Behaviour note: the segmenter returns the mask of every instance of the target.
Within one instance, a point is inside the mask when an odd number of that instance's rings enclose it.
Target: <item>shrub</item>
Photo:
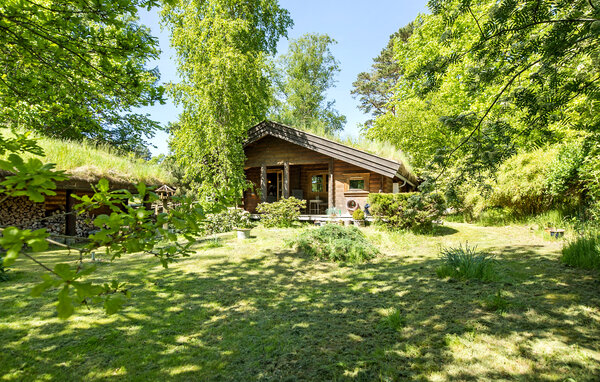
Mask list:
[[[587,269],[595,269],[600,270],[600,232],[589,232],[570,241],[563,247],[561,261],[566,264],[576,267]]]
[[[7,281],[9,278],[8,271],[9,271],[8,269],[4,267],[3,262],[4,259],[1,255],[0,257],[0,282],[5,281]]]
[[[395,194],[377,193],[373,193],[369,195],[369,202],[371,205],[371,212],[377,222],[390,228],[401,229],[429,230],[433,227],[433,222],[440,219],[445,209],[445,201],[441,194],[436,192],[424,193],[399,193]]]
[[[557,157],[558,149],[554,148],[546,148],[518,154],[505,161],[499,168],[496,182],[493,187],[493,191],[486,205],[490,207],[504,207],[512,210],[519,214],[526,215],[539,213],[551,208],[552,198],[547,191],[547,176],[548,170]]]
[[[595,137],[596,141],[590,149],[586,158],[584,159],[583,164],[579,171],[580,176],[588,195],[591,200],[591,207],[589,212],[591,213],[593,218],[600,221],[600,143],[598,137]]]
[[[361,231],[354,226],[346,227],[333,224],[328,224],[317,228],[309,229],[303,232],[294,240],[290,244],[308,255],[327,260],[344,262],[357,263],[366,261],[376,256],[379,252],[367,239]]]
[[[492,281],[495,277],[494,271],[495,261],[492,256],[484,252],[478,252],[475,247],[469,247],[467,243],[464,248],[461,244],[457,247],[451,247],[443,249],[440,254],[443,264],[436,271],[439,278],[452,277],[459,279],[476,279],[484,281]]]
[[[358,209],[353,212],[352,217],[355,220],[359,220],[357,221],[364,220],[365,216],[364,212],[360,209]]]
[[[265,227],[278,227],[280,228],[291,227],[298,218],[300,214],[301,208],[306,208],[306,201],[297,199],[293,197],[288,197],[290,198],[280,200],[272,203],[262,203],[257,206],[257,212],[261,213],[261,221]]]
[[[240,208],[232,207],[224,210],[218,213],[206,215],[207,220],[205,225],[207,234],[213,234],[227,232],[231,231],[236,228],[251,228],[253,225],[250,219],[250,213]]]

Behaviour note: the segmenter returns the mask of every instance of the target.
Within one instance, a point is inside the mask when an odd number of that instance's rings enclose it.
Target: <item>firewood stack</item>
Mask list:
[[[27,228],[31,228],[36,222],[45,217],[45,208],[43,203],[37,203],[31,202],[27,197],[17,197],[15,198],[9,198],[0,205],[0,226],[15,226],[22,229]]]

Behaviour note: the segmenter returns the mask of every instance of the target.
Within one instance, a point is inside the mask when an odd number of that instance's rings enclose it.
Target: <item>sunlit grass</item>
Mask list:
[[[56,169],[63,170],[74,176],[85,180],[92,181],[102,177],[113,181],[130,182],[145,182],[151,184],[172,183],[175,178],[164,168],[158,164],[151,163],[133,156],[122,155],[108,145],[95,144],[87,141],[73,141],[36,136],[40,145],[44,150],[45,158],[41,159],[45,162],[56,163]],[[22,156],[27,158],[35,156],[27,153]],[[3,156],[0,155],[0,159],[4,159],[8,153]]]
[[[28,291],[39,279],[35,265],[21,258],[12,269],[10,281],[0,284],[0,380],[220,380],[235,381],[260,380],[368,380],[405,381],[505,380],[596,381],[600,372],[600,300],[597,273],[569,267],[560,263],[561,242],[548,241],[525,227],[485,227],[451,223],[434,235],[423,236],[412,233],[388,233],[369,227],[362,230],[382,253],[364,264],[342,264],[310,258],[286,247],[284,242],[296,236],[301,230],[253,228],[250,240],[237,240],[233,233],[218,234],[219,247],[211,245],[212,238],[198,243],[198,254],[179,260],[165,271],[154,258],[136,253],[114,262],[100,262],[98,279],[118,278],[127,282],[132,296],[121,314],[107,317],[97,305],[81,309],[67,322],[56,318],[52,291],[39,298],[29,297]],[[495,256],[501,281],[441,279],[436,276],[440,249],[467,243]],[[58,261],[76,261],[64,251],[49,251],[38,256],[50,265]]]

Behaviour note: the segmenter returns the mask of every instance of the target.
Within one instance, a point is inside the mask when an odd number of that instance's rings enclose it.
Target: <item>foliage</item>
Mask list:
[[[339,63],[331,52],[331,45],[338,43],[326,34],[312,34],[308,33],[297,39],[290,41],[288,51],[277,60],[274,76],[276,101],[272,113],[272,117],[280,122],[296,127],[309,130],[321,129],[328,133],[332,133],[343,129],[347,118],[334,109],[335,101],[326,101],[327,91],[335,85],[335,75],[340,72]]]
[[[158,258],[164,267],[178,257],[187,255],[195,236],[199,231],[198,221],[204,216],[201,207],[194,207],[186,200],[176,200],[177,208],[156,216],[141,205],[136,207],[128,204],[128,200],[141,200],[148,204],[158,200],[158,196],[148,190],[143,183],[138,184],[136,195],[126,190],[111,191],[107,179],[100,179],[93,195],[78,197],[81,202],[74,207],[75,214],[105,208],[111,213],[98,215],[93,222],[98,229],[96,233],[90,235],[88,244],[75,248],[65,245],[71,250],[79,253],[76,265],[60,263],[51,268],[38,259],[35,253],[46,250],[49,242],[56,243],[50,240],[45,228],[33,231],[14,227],[0,228],[0,248],[7,252],[2,261],[4,266],[11,266],[19,256],[24,256],[40,266],[43,281],[32,289],[32,295],[39,296],[46,290],[59,288],[57,310],[59,318],[66,318],[72,315],[76,306],[102,303],[107,314],[113,314],[121,308],[128,293],[119,280],[97,283],[89,281],[90,275],[97,270],[94,266],[84,266],[83,259],[101,247],[115,259],[127,253],[142,252]],[[44,202],[45,195],[55,195],[56,181],[67,179],[63,171],[54,171],[54,164],[44,164],[37,158],[22,159],[23,153],[42,154],[42,149],[25,134],[14,132],[12,136],[0,142],[0,154],[9,153],[6,160],[0,160],[0,167],[9,173],[0,184],[0,201],[10,197],[25,196],[34,202]]]
[[[327,224],[327,225],[306,230],[290,243],[298,248],[300,251],[316,258],[339,262],[360,263],[368,260],[376,256],[379,252],[368,240],[358,228],[351,226],[345,227],[335,224]]]
[[[132,112],[133,108],[163,102],[163,88],[157,84],[159,77],[158,69],[147,69],[147,64],[159,56],[158,40],[150,35],[150,30],[139,24],[138,9],[156,6],[156,0],[136,0],[83,2],[74,0],[51,1],[47,0],[31,1],[5,0],[0,6],[0,30],[3,37],[0,41],[0,126],[33,129],[45,135],[71,139],[90,138],[129,150],[139,149],[144,143],[144,138],[152,137],[160,125],[145,115]]]
[[[495,268],[495,261],[493,257],[487,253],[478,251],[476,247],[470,247],[466,243],[463,249],[462,244],[457,247],[451,247],[443,248],[440,254],[443,264],[435,270],[439,278],[452,277],[465,280],[474,279],[484,281],[492,281],[496,279]]]
[[[597,231],[589,231],[568,241],[563,248],[562,252],[561,261],[566,264],[576,267],[587,269],[593,269],[600,270],[600,233]]]
[[[353,219],[358,221],[363,220],[364,220],[365,216],[364,211],[360,209],[358,209],[353,212],[352,217]]]
[[[275,53],[277,42],[292,24],[287,11],[281,8],[276,0],[255,0],[242,2],[235,0],[201,0],[190,2],[182,0],[165,3],[162,13],[163,21],[171,32],[171,44],[175,49],[180,83],[169,85],[168,89],[175,101],[183,109],[178,122],[171,125],[172,138],[170,144],[177,162],[184,171],[184,182],[192,183],[203,204],[210,205],[216,201],[227,204],[235,204],[247,185],[243,171],[244,155],[242,146],[248,128],[264,119],[266,112],[271,100],[269,80],[267,76],[267,56]]]
[[[8,275],[9,270],[8,268],[4,266],[4,257],[0,255],[0,282],[9,280],[9,273]]]
[[[512,157],[503,163],[499,168],[496,181],[493,186],[492,194],[487,202],[488,206],[509,208],[520,214],[534,214],[542,212],[548,209],[552,206],[553,199],[547,191],[547,175],[556,159],[558,151],[556,148],[542,148],[535,150],[521,153]]]
[[[287,227],[291,227],[300,215],[300,210],[306,208],[306,200],[300,200],[293,197],[281,199],[279,201],[271,203],[261,203],[258,205],[256,210],[261,214],[261,223],[266,227],[278,227],[282,228]]]
[[[434,192],[417,192],[413,193],[399,193],[395,194],[383,193],[373,193],[369,194],[370,211],[378,223],[393,229],[414,229],[420,231],[426,231],[432,229],[434,222],[440,219],[444,212],[445,208],[445,201],[441,194]]]
[[[389,112],[378,117],[369,133],[370,137],[389,140],[410,154],[416,166],[440,174],[447,171],[443,180],[461,183],[488,177],[498,165],[517,151],[528,150],[597,130],[600,123],[598,108],[600,96],[599,86],[600,28],[600,7],[589,0],[533,0],[511,1],[433,0],[428,3],[432,14],[419,16],[414,22],[414,31],[406,41],[396,39],[395,54],[402,75],[392,91],[393,99],[388,106]]]
[[[569,196],[578,199],[582,190],[579,171],[586,156],[586,149],[582,140],[577,140],[561,145],[555,158],[548,168],[546,178],[546,185],[548,192],[554,199],[562,201],[568,201]]]
[[[64,171],[73,177],[90,181],[96,181],[100,178],[105,178],[111,181],[136,183],[141,182],[154,185],[167,183],[172,185],[176,179],[165,165],[135,157],[132,153],[127,154],[106,144],[98,144],[87,140],[77,141],[49,138],[29,133],[28,137],[35,140],[44,153],[45,161],[55,164],[55,169]],[[25,153],[20,156],[25,160],[36,157],[36,155]],[[8,156],[0,154],[0,161]],[[5,134],[6,139],[13,134]]]
[[[591,201],[592,206],[591,211],[594,218],[598,221],[600,221],[600,141],[596,135],[594,140],[587,156],[584,160],[583,164],[579,171],[580,177],[586,191]]]
[[[214,214],[209,214],[206,216],[205,231],[206,234],[213,234],[227,232],[231,231],[237,228],[252,228],[253,224],[250,219],[250,213],[240,208],[235,207],[231,207]]]
[[[365,113],[371,113],[375,117],[386,114],[388,112],[394,114],[394,108],[390,107],[393,95],[392,90],[402,75],[401,67],[396,58],[394,49],[397,39],[405,43],[412,34],[414,29],[414,24],[410,23],[391,35],[387,45],[373,61],[374,61],[370,72],[362,72],[358,74],[357,79],[353,84],[354,89],[351,92],[355,97],[359,96],[360,103],[359,108]],[[370,128],[374,120],[368,120],[365,124],[366,128]]]

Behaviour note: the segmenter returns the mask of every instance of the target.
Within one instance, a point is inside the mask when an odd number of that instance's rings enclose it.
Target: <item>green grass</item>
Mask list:
[[[586,269],[593,269],[600,270],[600,232],[596,232],[592,231],[576,237],[568,241],[563,248],[561,260],[566,264]]]
[[[100,262],[98,276],[125,280],[132,295],[121,314],[106,316],[99,307],[82,308],[66,322],[56,318],[53,292],[34,299],[27,292],[39,281],[36,266],[20,258],[11,271],[11,280],[0,285],[0,381],[73,380],[149,381],[157,380],[224,381],[273,380],[426,381],[496,380],[595,381],[600,378],[600,298],[597,273],[565,266],[559,260],[562,242],[544,240],[526,227],[482,227],[452,222],[433,235],[383,232],[370,227],[362,230],[382,253],[367,263],[348,265],[316,260],[285,247],[284,242],[298,235],[300,229],[253,229],[251,240],[236,240],[233,233],[219,235],[223,247],[203,248],[193,256],[180,260],[165,271],[152,257],[132,254],[114,262]],[[494,255],[503,280],[486,283],[437,278],[440,249],[466,242]],[[63,251],[52,250],[38,256],[48,263],[76,260]],[[510,303],[501,313],[503,302],[485,299],[501,290],[500,298]]]
[[[412,173],[413,169],[410,163],[408,156],[400,149],[394,145],[386,141],[382,141],[369,139],[363,136],[359,137],[340,137],[342,136],[327,133],[323,130],[313,127],[312,129],[306,129],[310,133],[315,134],[342,144],[391,160],[401,163],[408,172]]]
[[[156,184],[173,183],[174,178],[167,170],[158,164],[150,163],[144,160],[130,156],[119,155],[114,149],[106,145],[96,145],[91,142],[63,140],[37,136],[39,144],[44,150],[45,158],[40,158],[45,162],[56,163],[56,169],[67,171],[72,176],[88,181],[95,181],[101,178],[119,182],[144,182],[150,184]],[[21,155],[26,158],[35,156],[29,154]],[[4,159],[8,154],[0,155],[0,159]]]
[[[456,247],[443,248],[440,254],[443,263],[436,271],[437,275],[442,278],[449,277],[466,280],[473,279],[484,281],[491,281],[497,278],[497,274],[495,271],[495,261],[488,253],[477,251],[475,247],[469,247],[468,242],[463,248],[462,244]]]

